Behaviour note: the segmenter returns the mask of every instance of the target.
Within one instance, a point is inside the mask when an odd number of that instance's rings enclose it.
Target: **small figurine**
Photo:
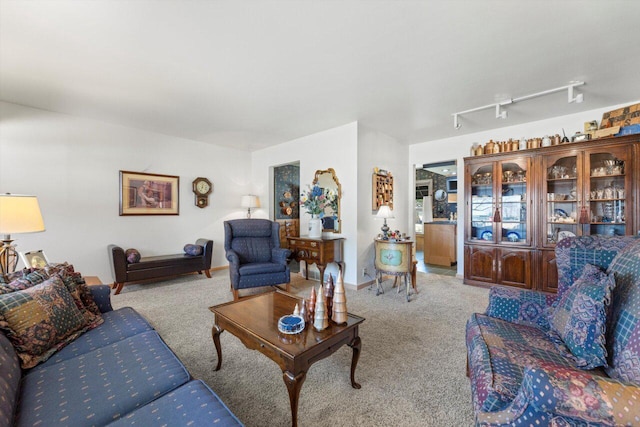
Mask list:
[[[299,311],[299,316],[302,317],[305,322],[305,325],[309,320],[307,306],[307,302],[303,299],[301,303],[301,307]]]
[[[294,310],[292,314],[296,316],[298,316],[300,312],[298,304],[296,304]]]

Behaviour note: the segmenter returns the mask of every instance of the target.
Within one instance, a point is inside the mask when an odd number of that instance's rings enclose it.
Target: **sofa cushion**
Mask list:
[[[148,331],[74,358],[36,370],[29,371],[23,378],[21,396],[16,417],[16,426],[95,425],[105,425],[175,389],[189,380],[188,372],[155,331]]]
[[[551,338],[557,344],[558,350],[574,361],[576,367],[583,369],[591,369],[601,366],[607,366],[605,340],[607,314],[611,295],[611,291],[615,284],[612,275],[608,275],[599,268],[587,263],[581,276],[554,304],[554,308],[550,317],[551,328],[549,332]]]
[[[612,311],[610,317],[610,325],[607,335],[607,348],[610,355],[607,373],[613,378],[640,385],[640,240],[620,252],[611,264],[610,271],[614,273],[616,283],[616,287],[612,297]]]
[[[273,263],[268,262],[264,263],[253,263],[242,265],[240,266],[239,271],[242,276],[247,275],[260,274],[271,273],[284,272],[286,269],[286,265],[284,265]]]
[[[136,311],[128,306],[117,310],[107,312],[102,315],[104,322],[97,328],[90,330],[83,334],[56,353],[48,360],[44,363],[32,369],[38,370],[48,366],[89,352],[114,343],[138,334],[149,331],[153,329],[149,323]]]
[[[150,425],[179,427],[196,426],[243,426],[229,410],[214,392],[200,380],[192,380],[173,391],[111,423],[109,427],[139,426]]]
[[[572,367],[572,363],[560,354],[551,340],[542,329],[526,325],[521,325],[479,314],[473,314],[467,325],[467,340],[469,375],[471,379],[473,403],[475,411],[493,412],[505,409],[515,397],[522,382],[525,367],[545,360],[563,366]]]
[[[6,294],[0,296],[0,327],[7,335],[16,349],[23,368],[30,368],[43,361],[85,331],[87,327],[85,319],[77,307],[73,298],[60,278],[56,276],[40,284],[27,289]]]
[[[21,375],[21,370],[18,357],[11,343],[4,335],[0,333],[0,425],[5,426],[13,425],[13,417],[14,409],[17,399],[18,391]]]

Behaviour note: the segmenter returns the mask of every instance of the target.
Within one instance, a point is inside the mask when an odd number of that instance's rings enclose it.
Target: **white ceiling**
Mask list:
[[[0,0],[0,100],[134,127],[196,140],[254,150],[357,120],[363,124],[409,144],[557,116],[640,99],[640,43],[638,39],[640,0],[477,0],[459,1],[345,0],[247,1],[41,0]],[[497,120],[492,110],[462,116],[462,129],[454,131],[451,113],[568,84],[572,80],[586,80],[584,104],[568,104],[565,92],[508,106],[509,119]]]

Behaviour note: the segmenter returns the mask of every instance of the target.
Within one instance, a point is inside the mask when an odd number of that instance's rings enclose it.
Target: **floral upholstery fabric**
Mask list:
[[[23,391],[17,412],[16,426],[46,426],[61,425],[70,426],[93,425],[105,425],[175,389],[189,380],[188,372],[155,331],[149,331],[79,356],[27,373],[22,380]]]
[[[610,361],[607,373],[613,378],[632,383],[640,386],[640,241],[637,241],[617,257],[610,266],[610,271],[615,275],[616,288],[613,294],[613,300],[609,331],[607,338],[607,347],[610,353]]]
[[[242,426],[238,419],[233,415],[216,395],[201,380],[193,380],[173,391],[117,420],[109,425],[109,427],[117,427],[149,425],[180,427],[197,426]]]
[[[476,411],[494,411],[501,410],[508,406],[515,397],[521,384],[525,366],[539,361],[551,361],[561,365],[572,366],[571,362],[558,353],[554,344],[542,329],[524,325],[520,325],[479,314],[473,314],[467,325],[467,346],[474,407]]]
[[[517,289],[512,287],[500,286],[495,286],[490,289],[489,298],[489,304],[487,309],[485,315],[510,322],[542,328],[546,330],[549,326],[547,315],[547,311],[557,298],[556,295],[534,291]]]
[[[22,368],[30,368],[47,359],[52,354],[86,330],[86,321],[65,285],[59,277],[54,277],[42,283],[24,290],[12,292],[8,294],[0,295],[0,327],[11,341],[15,348],[21,361]]]
[[[608,368],[597,368],[589,371],[576,369],[572,360],[563,356],[569,351],[548,348],[549,353],[555,352],[555,356],[536,355],[535,343],[528,348],[522,346],[523,339],[527,343],[543,332],[543,328],[519,325],[502,327],[503,319],[521,322],[521,305],[529,291],[491,291],[488,314],[496,315],[501,319],[485,318],[478,314],[473,315],[467,325],[468,371],[470,379],[477,426],[583,426],[640,425],[640,389],[634,375],[640,375],[640,365],[637,351],[640,340],[640,241],[633,236],[615,237],[583,236],[561,240],[556,247],[559,281],[559,301],[585,272],[595,274],[588,263],[613,275],[615,282],[610,298],[611,306],[607,317],[606,344]],[[511,354],[512,360],[507,364],[501,354]],[[533,334],[525,338],[518,334]],[[514,328],[518,333],[508,332]]]
[[[608,275],[597,267],[587,264],[580,277],[563,295],[556,303],[550,319],[551,329],[549,333],[551,338],[557,345],[559,350],[567,357],[575,361],[575,366],[582,369],[591,369],[602,366],[607,367],[605,341],[607,314],[611,296],[611,291],[615,284],[612,275]]]
[[[529,426],[582,426],[586,427],[609,426],[634,426],[640,424],[640,388],[630,387],[606,377],[553,364],[543,362],[536,366],[530,366],[525,371],[522,386],[517,396],[509,407],[502,411],[483,413],[478,414],[476,422],[478,426],[491,426],[495,427],[524,425]]]

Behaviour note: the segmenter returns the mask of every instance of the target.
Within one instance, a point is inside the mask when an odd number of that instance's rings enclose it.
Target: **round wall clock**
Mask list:
[[[193,181],[192,185],[192,189],[195,195],[195,205],[201,208],[208,206],[208,199],[213,190],[213,185],[207,178],[199,177]]]

